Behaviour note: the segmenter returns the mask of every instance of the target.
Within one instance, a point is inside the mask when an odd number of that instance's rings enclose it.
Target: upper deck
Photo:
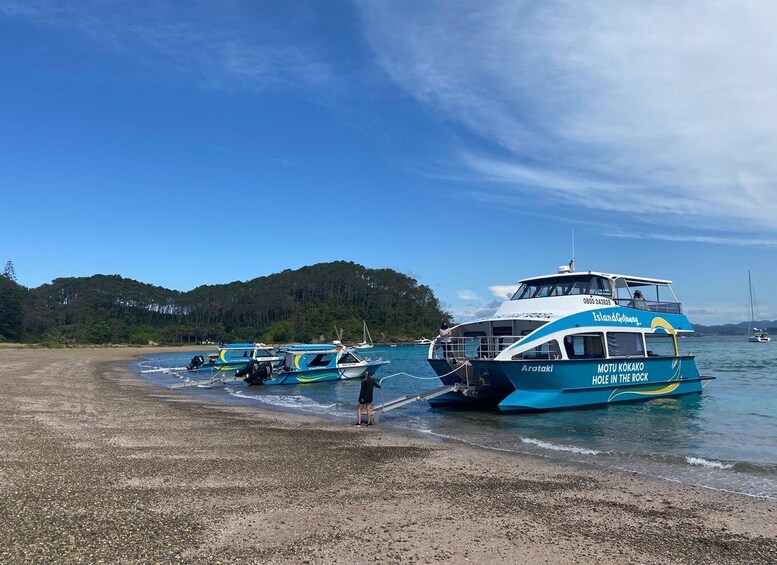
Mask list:
[[[561,272],[556,274],[524,279],[520,281],[520,286],[511,299],[500,308],[498,314],[515,313],[526,310],[521,306],[531,306],[530,310],[556,310],[556,306],[562,310],[569,310],[581,305],[594,306],[613,305],[665,313],[682,314],[682,307],[671,288],[671,280],[590,271],[586,272]],[[570,297],[590,297],[586,300],[571,300]],[[532,301],[527,304],[521,301]]]

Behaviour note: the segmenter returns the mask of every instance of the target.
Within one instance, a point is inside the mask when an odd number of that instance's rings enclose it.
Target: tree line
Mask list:
[[[67,344],[148,343],[168,344],[213,341],[259,340],[272,343],[330,341],[342,330],[344,341],[361,341],[362,320],[366,320],[375,341],[406,341],[434,334],[442,320],[450,321],[450,315],[443,311],[431,289],[408,276],[390,269],[369,269],[351,262],[338,261],[289,270],[243,282],[201,286],[187,292],[176,291],[113,275],[61,278],[31,290],[19,285],[10,261],[0,279],[0,340]]]

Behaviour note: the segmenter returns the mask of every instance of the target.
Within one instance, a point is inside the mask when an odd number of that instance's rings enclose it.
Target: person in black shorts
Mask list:
[[[362,414],[362,407],[366,407],[367,422],[367,426],[372,426],[373,424],[371,407],[373,400],[373,391],[375,387],[381,388],[381,385],[373,380],[371,373],[367,372],[361,384],[356,414],[357,420],[355,426],[361,426]]]

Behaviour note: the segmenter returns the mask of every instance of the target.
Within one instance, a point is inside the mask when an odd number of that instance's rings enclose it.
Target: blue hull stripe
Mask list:
[[[700,393],[702,389],[702,380],[699,375],[693,357],[671,358],[647,358],[605,359],[572,363],[568,361],[517,361],[499,363],[515,389],[498,404],[501,411],[546,410],[621,402],[691,393]]]

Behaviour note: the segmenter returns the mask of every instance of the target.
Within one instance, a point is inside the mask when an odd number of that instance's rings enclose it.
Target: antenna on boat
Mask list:
[[[575,255],[574,232],[574,228],[572,231],[572,258],[568,264],[569,265],[563,265],[558,267],[558,273],[571,273],[575,272]]]

